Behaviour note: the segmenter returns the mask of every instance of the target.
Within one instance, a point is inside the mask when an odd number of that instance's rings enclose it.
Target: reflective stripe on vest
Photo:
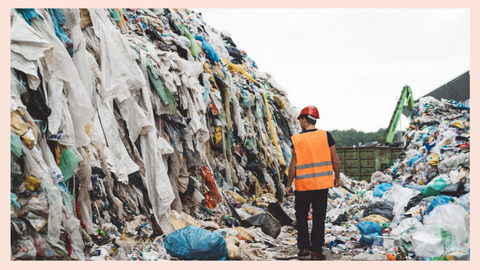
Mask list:
[[[333,170],[330,149],[328,145],[327,132],[322,130],[315,131],[299,134],[292,136],[296,157],[296,165],[295,188],[299,191],[323,189],[333,187]]]

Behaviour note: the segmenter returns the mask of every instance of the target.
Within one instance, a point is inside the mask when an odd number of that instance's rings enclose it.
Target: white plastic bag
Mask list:
[[[458,245],[469,240],[470,236],[469,230],[465,221],[470,215],[463,207],[457,204],[448,204],[437,206],[424,220],[424,229],[429,232],[436,234],[438,236],[443,238],[445,245],[447,249],[452,246]]]
[[[412,245],[414,252],[416,256],[425,257],[429,258],[430,257],[436,257],[441,256],[444,252],[445,248],[441,238],[433,234],[429,233],[425,231],[418,231],[413,234],[412,241]]]
[[[382,197],[386,199],[395,203],[394,207],[393,212],[395,216],[393,222],[397,222],[400,221],[401,217],[405,212],[405,208],[412,197],[420,193],[419,191],[409,188],[405,188],[400,185],[394,184]]]

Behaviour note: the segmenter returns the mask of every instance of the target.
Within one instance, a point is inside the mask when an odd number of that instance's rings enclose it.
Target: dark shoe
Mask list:
[[[311,260],[326,260],[326,258],[324,254],[320,253],[318,253],[312,252],[311,255]]]
[[[310,254],[310,250],[307,248],[301,248],[298,254],[299,259],[301,257],[308,257]]]

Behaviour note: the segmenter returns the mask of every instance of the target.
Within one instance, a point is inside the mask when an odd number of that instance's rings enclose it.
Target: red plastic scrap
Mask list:
[[[82,217],[80,207],[80,205],[78,201],[76,201],[77,219],[78,218],[81,224],[82,228],[86,229],[86,224],[82,221]]]

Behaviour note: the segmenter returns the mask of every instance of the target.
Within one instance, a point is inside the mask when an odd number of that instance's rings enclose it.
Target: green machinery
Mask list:
[[[414,102],[411,88],[407,85],[403,87],[403,88],[395,109],[384,137],[386,142],[392,143],[393,139],[395,135],[397,126],[401,115],[405,106],[405,101],[407,101],[407,105],[409,110],[409,112],[414,105]],[[410,115],[410,119],[412,117],[411,113]]]

